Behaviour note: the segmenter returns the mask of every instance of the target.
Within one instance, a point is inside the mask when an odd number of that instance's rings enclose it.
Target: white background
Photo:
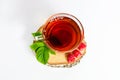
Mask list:
[[[120,27],[120,1],[118,0],[0,0],[0,80],[104,80],[120,80]],[[87,47],[87,51],[86,55],[82,58],[81,63],[71,68],[52,68],[38,63],[34,55],[30,49],[29,46],[32,42],[33,38],[32,39],[31,33],[36,31],[47,19],[50,15],[60,12],[65,12],[71,14],[72,14],[78,18],[82,23],[84,27],[85,31],[85,37],[88,45]]]

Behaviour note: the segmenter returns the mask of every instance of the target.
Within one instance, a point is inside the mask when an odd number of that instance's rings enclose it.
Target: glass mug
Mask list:
[[[42,28],[41,32],[42,30],[42,35],[40,39],[44,40],[44,41],[48,47],[49,47],[54,50],[61,51],[68,51],[72,50],[77,47],[79,46],[79,45],[82,41],[84,37],[84,31],[83,27],[81,23],[75,16],[65,13],[57,13],[59,14],[55,14],[48,18],[48,19],[45,24],[40,28]]]

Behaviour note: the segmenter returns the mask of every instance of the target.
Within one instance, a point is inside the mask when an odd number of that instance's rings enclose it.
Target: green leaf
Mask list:
[[[36,33],[32,33],[33,37],[42,35],[42,33],[40,32],[34,32]]]
[[[44,50],[44,63],[46,64],[48,62],[49,56],[49,50],[50,49],[46,48]]]
[[[49,52],[47,48],[45,47],[41,47],[37,50],[36,55],[37,60],[43,64],[46,64],[48,62],[49,56]]]
[[[53,50],[49,49],[49,53],[55,55],[55,52]]]
[[[35,51],[36,50],[40,47],[45,46],[44,42],[39,42],[41,41],[37,42],[36,42],[31,45],[30,46],[31,49]]]
[[[35,51],[36,55],[36,59],[41,63],[43,64],[47,64],[48,62],[49,57],[49,53],[52,54],[56,55],[55,54],[55,52],[49,48],[47,46],[44,42],[45,41],[41,41],[40,40],[36,41],[33,41],[35,42],[31,45],[30,46],[31,49]],[[32,33],[33,37],[39,36],[38,37],[42,36],[42,33],[40,32],[34,32],[36,33]]]
[[[36,59],[40,62],[44,64],[43,59],[44,47],[41,47],[37,50],[36,55]]]

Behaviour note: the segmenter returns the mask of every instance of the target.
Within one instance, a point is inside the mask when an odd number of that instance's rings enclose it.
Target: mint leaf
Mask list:
[[[33,43],[30,47],[31,49],[35,51],[36,49],[40,47],[45,46],[44,42],[37,42]]]
[[[32,33],[33,37],[42,35],[42,33],[40,32],[34,32],[36,33]]]
[[[55,52],[53,50],[49,49],[49,53],[55,55]]]
[[[44,50],[44,63],[46,64],[48,62],[49,56],[49,50],[50,49],[46,48]]]
[[[36,55],[36,59],[40,62],[44,64],[43,59],[44,47],[41,47],[37,50]]]
[[[36,55],[36,59],[39,60],[37,61],[43,64],[47,64],[48,63],[49,55],[50,54],[54,54],[55,56],[55,52],[49,48],[47,46],[44,42],[45,41],[39,40],[35,40],[31,46],[30,44],[30,48],[34,51],[35,51]],[[31,34],[34,36],[32,37],[36,38],[36,36],[41,38],[42,34],[41,32],[36,32]]]
[[[47,48],[45,47],[41,47],[37,50],[36,55],[37,60],[43,64],[46,64],[48,62],[49,56],[49,52]]]

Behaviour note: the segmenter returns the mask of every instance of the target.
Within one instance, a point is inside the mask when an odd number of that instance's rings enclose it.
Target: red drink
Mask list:
[[[43,30],[43,33],[46,40],[46,42],[48,45],[50,47],[56,50],[61,51],[66,51],[70,50],[74,48],[82,41],[84,33],[83,28],[79,21],[74,16],[67,14],[62,13],[60,14],[54,15],[51,17],[50,17]]]

